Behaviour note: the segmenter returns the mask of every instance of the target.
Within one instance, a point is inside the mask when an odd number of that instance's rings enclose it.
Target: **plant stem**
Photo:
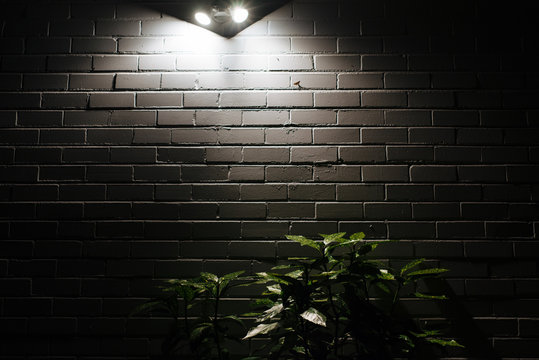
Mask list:
[[[220,285],[217,281],[216,288],[215,302],[214,309],[214,313],[213,324],[214,336],[217,350],[218,358],[219,360],[223,360],[223,358],[221,346],[219,337],[218,326],[218,315],[220,296]]]

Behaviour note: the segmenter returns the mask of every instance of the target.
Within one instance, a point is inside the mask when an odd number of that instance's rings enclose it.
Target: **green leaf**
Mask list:
[[[245,271],[239,271],[231,273],[222,276],[221,279],[224,280],[234,280],[240,277]]]
[[[428,268],[430,269],[425,269],[412,272],[408,273],[406,277],[418,277],[425,276],[436,275],[449,271],[448,269],[440,268]]]
[[[436,338],[426,338],[425,340],[428,342],[435,344],[437,344],[443,346],[448,346],[464,348],[464,346],[460,344],[456,341],[452,339],[453,340],[447,340]]]
[[[286,236],[287,239],[295,241],[299,243],[303,246],[308,246],[315,249],[320,252],[321,248],[321,245],[317,242],[313,240],[307,238],[303,236],[289,235]]]
[[[202,272],[201,271],[200,276],[203,280],[214,282],[216,283],[219,281],[219,277],[217,275],[210,273],[206,272]]]
[[[297,268],[297,266],[295,265],[288,264],[284,264],[282,265],[278,265],[271,268],[271,270],[279,270],[286,269]]]
[[[260,324],[254,328],[250,329],[246,336],[243,339],[243,340],[251,338],[255,336],[260,335],[266,334],[278,328],[279,327],[279,323],[277,322],[273,322],[275,323],[264,324]]]
[[[400,275],[402,275],[406,272],[414,267],[415,267],[424,262],[426,260],[423,258],[419,259],[417,259],[406,264],[400,271]]]
[[[326,327],[326,316],[313,307],[311,307],[299,315],[303,318],[308,321],[321,326]]]
[[[204,333],[210,329],[212,325],[209,323],[201,323],[191,331],[190,337],[191,339],[196,341],[197,340],[204,336]]]
[[[395,276],[387,270],[385,269],[379,269],[380,273],[377,277],[383,280],[395,280]]]
[[[445,300],[448,298],[444,295],[432,295],[424,294],[417,292],[413,294],[413,295],[418,298],[433,299],[441,300]]]
[[[350,240],[361,240],[365,238],[365,234],[362,232],[357,232],[359,233],[355,233],[350,236]]]
[[[323,241],[324,245],[327,245],[333,242],[341,242],[347,239],[343,239],[343,238],[346,234],[346,232],[338,232],[340,233],[326,234],[318,234],[321,235],[323,237]]]
[[[258,322],[263,322],[273,317],[282,312],[283,308],[284,308],[282,303],[277,303],[277,304],[268,309],[264,311],[263,316],[256,320]]]

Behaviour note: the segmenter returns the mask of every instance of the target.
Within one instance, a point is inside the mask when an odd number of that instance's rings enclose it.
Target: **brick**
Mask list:
[[[229,180],[232,181],[242,182],[247,181],[263,181],[265,176],[264,172],[265,172],[264,166],[246,166],[242,165],[240,166],[231,166],[229,173]]]
[[[204,148],[180,147],[171,148],[163,147],[158,148],[158,161],[163,162],[168,162],[173,163],[177,162],[186,163],[193,163],[202,162],[204,159]]]
[[[66,181],[83,180],[85,176],[85,168],[82,166],[41,166],[39,174],[39,180],[44,181]]]
[[[18,90],[22,88],[22,81],[23,77],[21,75],[17,74],[0,74],[0,90]]]
[[[86,108],[88,102],[88,98],[87,94],[83,93],[49,93],[43,94],[42,101],[42,108],[58,109],[65,108]]]
[[[417,203],[412,205],[413,219],[423,220],[450,219],[455,219],[459,218],[461,214],[460,207],[458,203]],[[474,217],[465,217],[471,219]],[[463,208],[463,215],[464,213],[464,206]]]
[[[268,203],[268,218],[314,218],[315,214],[315,209],[314,204],[310,203],[295,203],[289,202],[287,203]]]
[[[379,73],[352,73],[350,74],[344,73],[338,75],[338,89],[379,89],[383,88],[383,74]]]
[[[455,144],[455,133],[454,129],[436,128],[410,128],[409,133],[410,143],[433,144]]]
[[[107,125],[109,121],[110,115],[108,111],[101,110],[83,111],[78,111],[64,111],[64,124],[71,126],[98,126]]]
[[[106,189],[105,185],[61,185],[59,193],[59,199],[66,201],[78,201],[87,200],[91,201],[104,200],[105,198]]]
[[[195,89],[196,74],[186,73],[163,73],[161,81],[161,89]]]
[[[239,129],[241,128],[221,128],[218,132],[218,142],[221,144],[260,144],[264,143],[264,130],[260,128],[251,129],[247,128]]]
[[[177,58],[176,67],[177,70],[202,70],[206,71],[215,70],[221,70],[221,61],[220,56],[212,55],[181,55]],[[232,70],[238,70],[236,69],[229,69]]]
[[[90,54],[95,53],[115,53],[117,48],[117,44],[115,39],[109,38],[97,38],[73,38],[72,43],[72,53]]]
[[[415,147],[411,146],[403,147],[391,146],[387,146],[387,161],[397,161],[418,162],[433,161],[434,157],[433,149],[429,147]]]
[[[361,143],[366,144],[375,144],[380,143],[384,144],[399,143],[406,143],[408,138],[407,129],[403,128],[362,128],[361,131]]]
[[[93,21],[81,19],[82,20],[72,19],[71,20],[55,21],[50,24],[50,29],[49,31],[50,35],[59,36],[65,35],[68,36],[89,36],[93,35],[94,31],[94,25]]]
[[[390,203],[387,202],[383,203],[365,203],[365,218],[377,220],[378,219],[383,220],[387,219],[392,220],[408,220],[412,218],[412,210],[410,204],[402,203]]]
[[[484,223],[480,222],[437,222],[437,234],[438,238],[459,239],[481,238],[484,237],[485,233]]]
[[[183,98],[181,93],[155,92],[139,92],[136,96],[136,107],[181,107]]]
[[[469,128],[468,128],[461,128],[457,130],[457,134],[456,138],[458,144],[467,144],[480,145],[495,144],[499,144],[503,143],[503,135],[500,129]]]
[[[154,126],[156,122],[156,110],[139,110],[135,111],[131,110],[111,110],[110,113],[110,124],[114,126]]]
[[[163,126],[193,125],[195,118],[195,112],[188,110],[157,110],[157,121],[158,125]]]
[[[279,129],[275,128],[267,128],[266,131],[266,140],[265,140],[267,144],[312,144],[312,134],[310,129],[294,128]]]
[[[363,219],[363,204],[359,203],[358,204],[350,203],[316,203],[316,219],[327,219],[344,220]]]
[[[257,163],[261,162],[266,164],[269,163],[288,163],[290,160],[289,148],[285,147],[245,147],[243,150],[243,161],[247,163]]]
[[[405,222],[393,222],[388,224],[388,237],[391,239],[431,239],[435,237],[435,223]]]
[[[299,88],[316,89],[336,89],[336,78],[335,74],[313,73],[296,73],[291,75],[291,83]]]
[[[156,148],[112,148],[110,156],[112,163],[156,163]]]
[[[453,182],[457,180],[457,169],[455,166],[429,165],[412,165],[410,168],[410,177],[411,181],[416,182]]]
[[[131,166],[96,166],[88,166],[87,168],[86,177],[88,181],[99,182],[126,182],[132,181],[133,174],[133,170]]]
[[[219,93],[215,92],[199,92],[195,93],[189,92],[184,92],[183,103],[184,107],[218,107],[219,97]]]
[[[91,144],[112,144],[116,145],[125,144],[131,144],[133,137],[133,131],[129,129],[87,129],[87,142]]]
[[[477,76],[473,73],[465,73],[455,72],[453,73],[434,73],[432,76],[432,87],[436,89],[462,89],[473,88],[477,87]]]
[[[374,20],[369,19],[362,22],[362,27],[361,27],[363,35],[400,35],[404,33],[404,25],[402,22],[394,21],[390,21],[386,20],[380,21],[378,19]]]
[[[301,20],[292,21],[286,20],[269,20],[269,26],[268,31],[270,35],[312,35],[314,30],[313,21]]]
[[[224,203],[219,205],[219,217],[222,219],[264,219],[266,216],[266,207],[265,203]]]
[[[180,180],[180,166],[168,165],[165,166],[161,165],[157,165],[153,166],[134,166],[134,179],[137,181],[144,181],[167,182],[172,182]]]
[[[481,162],[482,153],[481,148],[477,147],[461,146],[444,146],[440,147],[437,147],[434,149],[435,153],[435,161],[442,163],[476,163]]]
[[[382,111],[376,110],[338,110],[338,125],[378,125],[383,124],[384,120],[384,116]]]
[[[360,34],[360,25],[358,21],[354,20],[346,19],[348,20],[333,21],[315,20],[315,34],[318,35],[356,35],[356,36]]]
[[[290,151],[290,158],[292,163],[301,163],[305,162],[309,163],[311,162],[315,163],[324,162],[333,162],[337,160],[337,147],[292,147]]]
[[[240,188],[241,200],[287,200],[287,189],[286,185],[279,184],[275,185],[265,184],[242,184]]]
[[[220,163],[240,162],[242,157],[241,148],[239,147],[222,147],[220,148],[206,148],[206,160],[209,164],[210,162],[214,163]]]
[[[198,81],[198,85],[203,89],[241,89],[243,85],[243,74],[239,73],[203,73],[199,75]]]
[[[336,199],[339,201],[357,201],[380,200],[384,200],[384,186],[380,185],[368,185],[362,184],[358,185],[352,184],[339,184],[336,186],[337,190],[337,195]]]
[[[170,71],[175,70],[176,66],[176,57],[172,55],[140,55],[139,58],[139,70],[146,71],[153,70],[151,71],[161,70]]]
[[[279,70],[285,71],[294,70],[309,70],[313,69],[313,60],[311,56],[301,55],[280,55],[276,56],[271,54],[268,58],[268,70],[272,71]]]
[[[128,203],[92,203],[90,204],[85,204],[84,211],[85,218],[90,219],[123,219],[131,217],[132,206]]]
[[[466,182],[505,182],[506,176],[505,168],[501,166],[469,166],[458,166],[458,175],[459,181]]]
[[[352,71],[356,71],[361,69],[360,59],[359,55],[316,55],[314,58],[314,68],[319,71],[337,70]]]
[[[386,73],[384,77],[384,82],[385,88],[390,89],[413,89],[430,88],[430,78],[428,74],[420,73]]]
[[[367,54],[380,53],[382,50],[382,43],[381,39],[377,38],[363,37],[344,37],[338,39],[338,53],[354,53]]]
[[[221,221],[219,222],[200,222],[194,223],[193,228],[193,235],[195,239],[238,239],[241,234],[241,227],[240,222],[230,221]]]
[[[285,53],[290,51],[290,39],[287,37],[262,37],[253,36],[251,37],[245,38],[243,42],[238,45],[237,48],[230,46],[224,50],[228,52],[236,51],[238,48],[244,51],[247,51],[251,53]],[[263,23],[261,20],[259,26],[262,27]],[[259,35],[266,35],[264,30],[264,34]]]
[[[112,74],[70,74],[69,81],[69,90],[112,90],[114,81],[114,75]]]
[[[38,143],[39,132],[37,130],[33,130],[27,129],[29,130],[7,129],[0,129],[0,139],[3,144],[27,144],[29,145]]]
[[[501,95],[499,92],[457,92],[457,103],[459,107],[468,108],[495,108],[500,107],[502,102]]]
[[[222,59],[222,65],[224,69],[230,71],[241,70],[245,70],[252,71],[261,70],[266,71],[268,68],[268,57],[265,55],[225,55]],[[215,66],[215,69],[218,70],[221,66]],[[215,62],[219,65],[219,60]],[[213,70],[211,68],[207,70]]]
[[[476,185],[435,185],[434,187],[435,199],[438,201],[453,201],[457,200],[464,201],[476,201],[481,199],[481,187]]]
[[[453,57],[445,55],[436,55],[411,55],[408,57],[409,65],[410,70],[419,71],[447,71],[453,69]]]
[[[80,148],[66,148],[63,150],[62,157],[63,161],[67,163],[97,163],[108,162],[110,157],[109,154],[109,149],[105,148]]]
[[[408,181],[408,166],[402,165],[367,165],[362,167],[362,177],[363,181],[368,182],[382,182],[386,181],[391,182],[404,182]]]
[[[220,107],[262,107],[266,106],[266,92],[246,92],[237,91],[233,92],[221,92],[219,102]]]
[[[184,129],[172,130],[172,143],[188,144],[192,143],[196,144],[205,143],[210,143],[217,144],[218,134],[217,129],[210,128],[208,129]]]
[[[340,166],[336,165],[329,165],[327,166],[318,166],[314,168],[314,180],[321,182],[361,182],[361,175],[362,167],[359,166],[349,165]]]
[[[92,108],[130,108],[134,107],[135,103],[135,93],[90,93],[89,106]]]
[[[349,146],[345,147],[339,147],[339,159],[346,163],[380,163],[385,162],[386,158],[385,149],[383,146]]]
[[[400,92],[393,92],[367,91],[361,93],[361,103],[363,107],[406,107],[407,103],[407,97],[406,93]]]
[[[173,240],[184,239],[190,239],[192,231],[192,227],[190,223],[186,223],[175,221],[170,222],[158,221],[153,221],[151,222],[146,222],[144,225],[144,238],[149,239],[169,239]]]
[[[45,144],[80,144],[85,142],[85,133],[83,129],[59,129],[57,130],[41,130],[40,135],[40,143]]]
[[[140,37],[142,38],[120,38],[118,42],[118,52],[123,53],[154,53],[162,51],[164,42],[162,38]]]
[[[337,48],[337,39],[331,37],[325,38],[320,37],[316,38],[293,37],[291,40],[291,50],[296,53],[311,53],[332,52],[336,52]]]
[[[528,149],[524,147],[514,147],[508,150],[505,146],[503,147],[486,147],[482,149],[482,158],[484,163],[503,163],[507,164],[516,163],[528,163]]]
[[[312,169],[310,166],[266,166],[266,181],[274,182],[291,181],[308,181],[312,180],[313,176]]]
[[[316,107],[358,107],[360,104],[360,95],[356,92],[351,92],[340,91],[336,92],[320,92],[314,93],[314,103]]]
[[[93,56],[93,70],[100,71],[136,71],[138,68],[138,57],[134,55],[105,55],[101,56]]]
[[[241,113],[239,113],[239,119],[237,118],[238,112],[234,111],[230,113],[231,117],[227,125],[231,125],[235,124],[239,120],[244,125],[283,125],[289,123],[290,112],[286,111],[261,111],[256,110],[252,111],[244,111]],[[213,121],[222,119],[223,111],[219,111],[217,119],[210,119]]]
[[[96,22],[96,35],[106,35],[129,36],[140,35],[140,21],[120,20],[107,20],[103,19]]]
[[[34,74],[32,75],[25,75],[23,88],[30,90],[66,90],[67,88],[68,74]]]
[[[524,222],[486,222],[486,233],[487,237],[492,238],[533,238],[533,229],[530,223]]]
[[[277,92],[273,91],[269,91],[267,94],[267,107],[313,107],[313,93],[308,91],[281,91]]]
[[[117,74],[116,76],[115,89],[159,89],[161,82],[161,74]]]
[[[336,123],[336,112],[331,110],[316,109],[318,110],[294,110],[290,112],[290,120],[291,124],[298,125],[330,125]]]
[[[107,200],[126,200],[130,201],[141,200],[153,200],[154,190],[153,186],[149,185],[116,185],[112,184],[107,186],[106,195]],[[157,187],[156,189],[156,200],[157,198]]]
[[[244,87],[247,88],[277,89],[288,88],[290,87],[290,76],[286,73],[277,73],[279,72],[271,73],[264,73],[248,72],[244,74]]]
[[[182,166],[182,180],[187,181],[220,181],[228,179],[228,167],[216,165],[212,166]]]
[[[26,109],[39,108],[41,104],[41,99],[39,94],[31,93],[0,93],[0,107],[4,109]]]
[[[394,55],[361,55],[361,70],[366,71],[391,71],[406,70],[407,62],[406,57],[402,56]]]

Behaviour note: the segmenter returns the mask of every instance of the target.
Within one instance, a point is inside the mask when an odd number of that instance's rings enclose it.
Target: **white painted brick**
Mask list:
[[[313,61],[311,56],[287,55],[279,55],[275,56],[268,56],[268,70],[313,70]]]
[[[216,34],[210,32],[197,26],[193,26],[193,28],[186,32],[186,36],[165,37],[164,47],[165,51],[170,52],[192,53],[199,54],[221,54],[238,53],[244,51],[244,39],[237,37],[229,39],[224,38]]]
[[[384,115],[383,111],[379,110],[338,110],[338,125],[380,125],[384,124]]]
[[[315,63],[315,70],[335,70],[354,71],[360,69],[360,55],[316,55],[314,59]]]
[[[225,92],[221,93],[219,102],[221,107],[262,107],[266,106],[266,91],[251,91],[249,92],[235,91],[233,92]]]
[[[312,133],[311,129],[301,128],[266,128],[266,144],[312,144]]]
[[[116,79],[116,89],[158,89],[160,86],[161,76],[160,74],[142,73],[130,73],[126,74],[117,74]]]
[[[245,88],[255,88],[270,89],[289,88],[290,84],[290,76],[286,73],[252,73],[248,72],[244,74],[244,84]]]
[[[273,91],[268,92],[267,97],[267,103],[268,107],[313,107],[313,93],[306,91],[297,91]]]
[[[194,89],[197,75],[193,73],[163,73],[161,81],[161,89]]]
[[[157,121],[158,125],[163,126],[177,126],[194,125],[195,115],[195,111],[189,110],[158,110],[157,117]]]
[[[71,52],[74,53],[115,53],[117,48],[116,40],[111,38],[97,38],[73,38]]]
[[[244,39],[244,43],[242,49],[243,52],[254,53],[286,53],[290,51],[290,38],[286,37],[249,37]]]
[[[69,81],[69,89],[86,90],[105,90],[109,89],[112,90],[113,86],[114,78],[114,74],[71,74]]]
[[[138,68],[138,57],[133,55],[107,55],[103,56],[93,56],[93,69],[101,71],[136,71]]]
[[[330,52],[334,53],[337,49],[337,42],[336,38],[332,37],[308,37],[304,38],[298,37],[293,37],[291,40],[291,48],[292,52],[297,53],[323,53]]]
[[[211,144],[216,144],[218,139],[218,132],[216,128],[197,129],[195,128],[187,128],[183,129],[176,129],[172,130],[172,143],[189,144],[200,144],[204,143]]]
[[[301,147],[292,147],[290,156],[292,163],[297,163],[310,162],[314,163],[329,162],[335,162],[337,159],[337,147]]]
[[[182,106],[182,94],[175,92],[144,92],[140,93],[137,93],[137,97],[136,99],[137,103],[137,107],[178,107]]]
[[[175,70],[176,57],[172,55],[140,55],[139,58],[139,70],[169,70],[167,71]]]
[[[327,110],[318,109],[314,110],[292,110],[290,116],[291,114],[291,124],[296,125],[332,125],[337,123],[336,118],[336,112],[332,110]]]
[[[101,20],[96,22],[96,35],[106,35],[129,36],[133,36],[140,35],[141,28],[140,21],[110,20]]]
[[[195,117],[195,124],[198,126],[212,126],[216,125],[221,126],[228,126],[241,125],[241,111],[237,110],[197,110]]]
[[[146,20],[142,21],[141,31],[142,35],[177,35],[184,34],[186,29],[185,22],[177,19],[161,19],[157,20]]]
[[[218,72],[212,73],[204,72],[199,75],[199,79],[198,84],[201,89],[241,89],[243,86],[243,73],[236,73]]]
[[[315,35],[344,35],[348,36],[353,35],[359,35],[360,31],[360,21],[357,21],[357,19],[349,20],[339,19],[339,21],[318,20],[318,18],[315,22]]]
[[[162,38],[120,38],[118,42],[118,51],[121,52],[151,53],[155,52],[159,52],[163,51],[163,42],[164,42]]]
[[[249,26],[243,30],[239,33],[236,35],[245,36],[249,36],[266,35],[268,32],[268,21],[266,20],[260,20],[255,23]]]
[[[243,111],[243,125],[284,125],[289,124],[289,111],[262,111]]]
[[[201,91],[197,92],[184,92],[184,107],[218,107],[219,93],[217,92],[204,92]]]
[[[337,81],[336,80],[336,74],[314,73],[296,73],[291,75],[291,83],[293,87],[299,86],[300,88],[313,89],[335,89]],[[299,85],[294,85],[294,84],[299,81]]]
[[[340,91],[334,91],[332,92],[316,92],[314,95],[314,102],[316,107],[356,107],[360,105],[360,92]]]
[[[270,35],[314,35],[314,25],[312,21],[302,20],[298,21],[280,20],[270,20],[268,30]]]
[[[265,135],[264,134],[264,128],[219,128],[218,135],[218,139],[219,143],[224,144],[263,144]]]
[[[219,70],[221,67],[221,61],[220,56],[216,55],[181,55],[177,57],[176,64],[176,69],[179,70]]]
[[[341,89],[376,89],[383,88],[383,73],[358,73],[354,74],[338,74],[338,87]]]
[[[90,94],[90,100],[89,104],[91,108],[122,108],[127,107],[131,108],[134,107],[135,101],[135,93],[104,92],[102,93],[94,93]]]
[[[266,70],[268,67],[268,60],[267,56],[263,55],[224,55],[223,58],[223,68],[226,70]]]
[[[382,46],[382,38],[362,37],[345,37],[338,39],[338,52],[341,53],[370,54],[368,53],[381,53],[383,49]]]
[[[243,162],[250,163],[262,163],[266,164],[271,163],[288,163],[290,158],[289,149],[288,147],[269,147],[266,146],[262,147],[243,147]]]

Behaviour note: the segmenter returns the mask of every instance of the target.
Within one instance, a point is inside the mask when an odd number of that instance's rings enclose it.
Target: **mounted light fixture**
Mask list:
[[[224,24],[231,21],[235,23],[242,23],[247,20],[249,14],[248,10],[242,7],[237,5],[233,5],[227,2],[222,1],[217,3],[212,4],[211,8],[207,11],[199,11],[195,13],[195,18],[200,25],[207,26],[214,22],[218,24]]]

